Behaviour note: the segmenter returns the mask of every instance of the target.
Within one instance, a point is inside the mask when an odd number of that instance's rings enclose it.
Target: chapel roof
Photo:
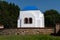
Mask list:
[[[27,6],[22,9],[24,10],[37,10],[39,9],[35,6]]]

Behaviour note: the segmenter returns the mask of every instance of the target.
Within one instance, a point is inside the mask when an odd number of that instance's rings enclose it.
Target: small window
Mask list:
[[[29,24],[32,24],[32,18],[29,18]]]
[[[28,18],[25,18],[24,21],[25,24],[28,24]]]

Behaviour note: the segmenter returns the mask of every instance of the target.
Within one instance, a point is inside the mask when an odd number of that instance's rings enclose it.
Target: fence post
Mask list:
[[[55,33],[57,33],[60,29],[60,24],[58,23],[57,22],[55,29]]]

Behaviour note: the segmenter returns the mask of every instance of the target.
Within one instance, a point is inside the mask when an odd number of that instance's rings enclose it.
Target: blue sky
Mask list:
[[[43,12],[47,10],[54,9],[58,11],[59,13],[60,11],[60,0],[4,0],[6,1],[10,3],[10,2],[13,3],[14,3],[19,6],[22,11],[24,7],[29,6],[35,6],[40,10]]]

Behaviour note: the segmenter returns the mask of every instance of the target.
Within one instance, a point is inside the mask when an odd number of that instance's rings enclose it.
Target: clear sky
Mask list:
[[[60,0],[4,0],[6,1],[10,3],[10,2],[13,3],[14,3],[19,6],[21,10],[25,7],[28,6],[36,6],[37,8],[43,12],[47,10],[54,9],[58,11],[59,13],[60,11]]]

